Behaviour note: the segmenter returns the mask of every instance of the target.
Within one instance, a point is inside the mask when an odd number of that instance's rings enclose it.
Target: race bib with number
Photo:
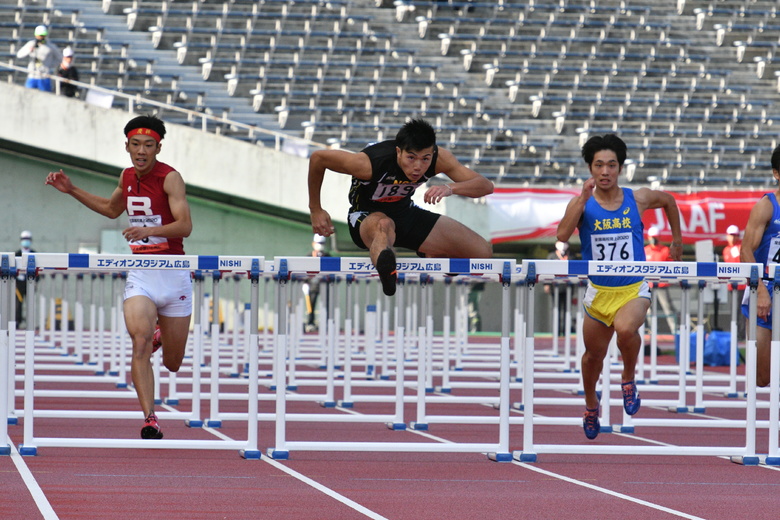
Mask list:
[[[408,183],[404,183],[402,184],[378,184],[371,198],[372,201],[383,202],[393,202],[401,200],[412,195],[420,184]]]
[[[620,233],[591,235],[591,241],[592,259],[599,261],[629,261],[634,259],[634,253],[632,235],[630,231]]]
[[[167,238],[154,236],[150,236],[142,240],[129,242],[130,247],[134,253],[150,253],[162,251],[166,251],[169,247]],[[129,223],[131,227],[158,227],[162,225],[162,217],[159,215],[134,215],[129,217]]]

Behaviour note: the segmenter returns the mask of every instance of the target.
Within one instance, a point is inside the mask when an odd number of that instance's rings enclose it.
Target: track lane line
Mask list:
[[[7,437],[11,448],[11,452],[10,456],[39,510],[45,520],[58,520],[58,516],[52,507],[23,458],[14,445],[10,436]]]
[[[298,472],[267,456],[263,455],[260,460],[265,462],[277,469],[284,472],[303,483],[340,502],[358,512],[373,520],[390,520],[385,517],[371,510],[318,482]],[[210,427],[203,427],[204,430],[224,440],[234,440],[220,432]]]

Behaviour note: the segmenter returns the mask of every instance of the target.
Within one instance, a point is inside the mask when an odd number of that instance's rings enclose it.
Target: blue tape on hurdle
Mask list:
[[[259,460],[261,457],[261,452],[258,450],[238,450],[241,457],[247,460]]]

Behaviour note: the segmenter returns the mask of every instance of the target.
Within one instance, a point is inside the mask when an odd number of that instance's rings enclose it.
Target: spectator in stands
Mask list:
[[[321,189],[326,169],[353,176],[349,197],[351,205],[348,220],[351,236],[356,246],[367,250],[378,272],[385,294],[394,295],[396,288],[396,258],[394,247],[399,246],[414,250],[423,257],[487,258],[492,256],[492,245],[471,229],[451,218],[420,208],[411,200],[415,190],[441,172],[454,182],[430,186],[423,195],[424,202],[434,204],[453,194],[474,198],[482,197],[493,192],[492,182],[459,162],[451,152],[436,145],[436,135],[432,126],[423,120],[413,119],[404,124],[394,139],[370,145],[357,154],[342,150],[319,150],[312,153],[309,163],[309,204],[313,232],[329,237],[334,231],[330,215],[321,206]]]
[[[184,255],[183,238],[190,235],[192,228],[190,209],[187,201],[185,184],[179,172],[170,166],[157,160],[166,131],[163,121],[153,116],[138,116],[129,121],[123,130],[126,137],[125,147],[133,165],[122,172],[118,185],[108,199],[77,188],[62,170],[47,174],[46,183],[71,196],[93,211],[113,219],[127,211],[130,225],[122,232],[134,254],[155,255]],[[154,374],[150,360],[153,352],[163,346],[163,363],[172,372],[178,371],[182,362],[187,341],[192,310],[192,284],[189,270],[131,270],[128,275],[124,295],[124,319],[133,344],[131,371],[132,379],[145,419],[141,432],[142,439],[161,439],[163,435],[154,412]]]
[[[645,261],[642,216],[644,210],[662,208],[670,225],[673,238],[670,248],[673,260],[680,260],[682,253],[682,238],[679,212],[674,198],[668,193],[647,188],[633,190],[617,185],[627,156],[627,147],[623,140],[613,134],[590,137],[580,150],[592,176],[583,183],[581,194],[570,201],[558,227],[557,240],[568,241],[575,229],[579,229],[583,259],[601,261]],[[599,412],[599,399],[596,388],[612,336],[616,335],[618,348],[622,354],[623,368],[621,377],[624,408],[627,414],[633,415],[638,412],[641,402],[634,379],[636,363],[642,345],[638,330],[644,321],[650,304],[650,292],[647,284],[641,276],[616,275],[590,276],[584,303],[586,314],[583,325],[585,352],[582,358],[582,372],[586,409],[583,420],[584,432],[589,439],[594,439],[600,431]]]
[[[21,269],[17,272],[16,289],[16,321],[19,328],[26,326],[24,303],[26,298],[27,280],[26,269]],[[24,254],[34,253],[36,251],[32,247],[32,233],[28,230],[23,230],[20,235],[20,248],[15,253],[15,257],[20,257]]]
[[[758,284],[756,309],[758,326],[756,332],[757,358],[756,385],[763,387],[768,386],[770,382],[770,348],[772,332],[772,317],[771,313],[774,273],[768,273],[768,264],[778,263],[778,251],[777,238],[780,234],[780,188],[776,188],[773,192],[768,193],[759,199],[751,210],[744,232],[740,254],[740,261],[746,263],[760,263],[764,265],[763,282]],[[772,173],[776,184],[780,182],[780,146],[777,146],[772,153],[771,160]],[[750,291],[745,291],[742,303],[742,311],[745,317],[749,317],[749,301]]]
[[[648,243],[644,249],[647,261],[672,261],[670,248],[659,242],[658,237],[660,233],[656,226],[651,226],[648,230]],[[676,311],[669,296],[669,292],[668,283],[662,282],[652,282],[651,287],[655,292],[658,301],[666,318],[666,321],[669,328],[669,333],[675,333],[675,327],[674,318]]]
[[[318,298],[324,281],[322,276],[316,276],[303,284],[303,289],[306,299],[308,317],[305,329],[308,332],[317,330],[316,309]],[[314,234],[311,246],[310,256],[315,257],[326,257],[330,256],[326,243],[327,239],[323,236],[318,234]],[[326,286],[326,303],[327,301],[327,284]]]
[[[738,226],[731,224],[727,229],[727,233],[726,237],[727,241],[727,245],[723,248],[722,255],[724,262],[740,262],[740,252],[741,248],[740,237],[739,238],[740,232]]]
[[[62,60],[62,56],[58,48],[54,45],[46,41],[48,34],[47,26],[39,25],[35,28],[34,35],[34,39],[29,41],[18,50],[17,54],[17,58],[21,58],[30,57],[28,68],[28,77],[25,84],[26,87],[37,89],[48,92],[52,91],[51,81],[49,76],[56,68],[58,63]]]
[[[670,248],[659,242],[658,237],[660,232],[657,227],[651,226],[648,230],[647,234],[648,238],[648,244],[644,247],[646,260],[651,261],[670,261],[671,257]]]
[[[558,316],[558,335],[561,336],[565,334],[566,326],[565,317],[566,319],[566,283],[559,282],[555,283],[551,282],[544,284],[544,292],[554,296],[557,292],[558,298],[558,304],[557,308]],[[556,260],[569,260],[569,243],[558,240],[555,244],[555,249],[547,255],[547,259]]]
[[[60,91],[62,95],[69,97],[78,97],[79,88],[72,84],[71,81],[79,81],[79,76],[77,68],[73,65],[74,53],[71,47],[66,47],[63,51],[62,55],[63,57],[61,62],[56,71],[57,75],[63,78],[60,84]]]

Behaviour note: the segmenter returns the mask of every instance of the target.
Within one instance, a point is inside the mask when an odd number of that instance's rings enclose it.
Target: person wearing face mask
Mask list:
[[[63,78],[60,84],[60,93],[67,97],[77,97],[79,88],[71,83],[71,81],[79,81],[79,74],[77,68],[73,65],[74,53],[71,47],[66,47],[63,51],[63,57],[61,62],[56,71],[57,75]]]
[[[23,268],[17,272],[16,291],[16,318],[17,326],[21,328],[26,325],[24,313],[24,302],[26,295],[27,281],[26,272]],[[25,254],[36,252],[32,247],[32,235],[30,231],[26,230],[21,232],[20,239],[20,248],[15,252],[15,256],[19,257]]]
[[[57,47],[46,40],[48,33],[48,29],[45,25],[40,25],[35,28],[34,35],[34,39],[29,41],[19,49],[16,56],[20,59],[27,57],[30,59],[28,66],[28,77],[25,84],[26,87],[49,92],[53,91],[49,75],[55,71],[57,66],[62,60],[62,55],[60,51]]]

